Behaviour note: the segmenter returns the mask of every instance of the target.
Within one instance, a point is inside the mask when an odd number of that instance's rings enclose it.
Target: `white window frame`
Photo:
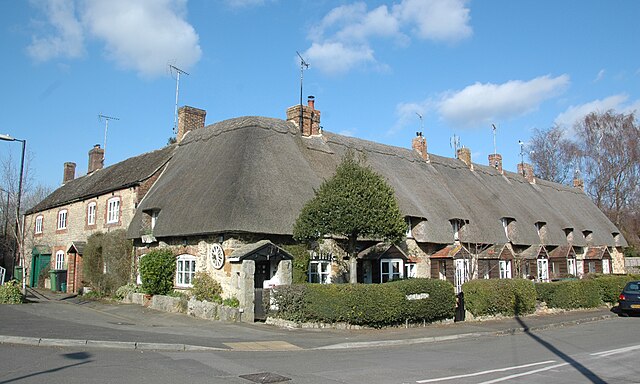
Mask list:
[[[155,210],[151,211],[151,229],[153,230],[156,224],[158,219],[159,212],[158,210]]]
[[[438,260],[439,266],[439,279],[441,280],[445,280],[446,282],[446,260],[440,260],[439,262]]]
[[[576,260],[572,258],[568,258],[570,259],[567,259],[567,270],[568,274],[576,277],[578,276],[576,270]]]
[[[309,264],[308,282],[311,283],[327,284],[331,283],[331,262],[326,260],[311,260]]]
[[[58,270],[63,270],[65,266],[65,255],[64,251],[60,250],[56,252],[55,259],[55,269]]]
[[[57,222],[57,229],[59,230],[66,229],[67,227],[67,217],[68,211],[65,209],[58,211]]]
[[[38,215],[35,220],[35,224],[34,233],[37,234],[42,234],[43,230],[43,217],[42,215]]]
[[[107,202],[107,219],[106,224],[114,224],[119,222],[120,216],[120,211],[121,201],[120,197],[111,197]]]
[[[406,216],[405,220],[407,224],[407,229],[406,234],[405,234],[407,238],[413,238],[412,232],[411,217]]]
[[[96,223],[97,202],[90,202],[87,207],[87,225],[95,225]]]
[[[380,259],[380,279],[381,283],[398,279],[402,279],[404,276],[404,264],[402,259]],[[387,268],[387,272],[384,272],[384,268],[385,264]]]
[[[470,259],[455,259],[454,261],[455,265],[454,284],[456,291],[456,293],[460,293],[462,290],[462,286],[465,282],[470,280]]]
[[[548,266],[549,264],[548,259],[537,259],[537,269],[538,281],[544,282],[548,282],[549,280],[549,270]]]
[[[461,227],[460,222],[458,219],[455,219],[451,221],[452,225],[454,240],[455,241],[459,241],[459,232]]]
[[[604,259],[603,257],[602,262],[602,273],[605,274],[609,274],[611,273],[610,268],[610,260],[608,259]]]
[[[499,267],[500,279],[512,279],[511,262],[510,260],[499,260]]]
[[[176,259],[176,268],[175,285],[179,287],[193,287],[192,281],[196,271],[196,257],[192,255],[188,254],[181,254]]]

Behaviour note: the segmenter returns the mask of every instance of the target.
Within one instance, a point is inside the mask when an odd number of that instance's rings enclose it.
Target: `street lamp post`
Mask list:
[[[20,210],[23,182],[24,165],[26,145],[26,139],[21,140],[13,137],[7,134],[0,134],[0,140],[7,141],[17,141],[22,143],[22,148],[19,183],[16,208],[16,212],[17,224],[19,228],[20,234],[18,242],[19,254],[23,270],[22,275],[22,287],[23,295],[26,295],[26,275],[23,245],[24,237],[24,227],[23,229],[24,222],[20,218]],[[23,225],[21,226],[21,221]]]

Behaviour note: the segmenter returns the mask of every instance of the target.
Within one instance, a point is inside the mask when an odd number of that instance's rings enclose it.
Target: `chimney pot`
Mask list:
[[[178,130],[176,140],[179,144],[183,140],[186,134],[191,131],[205,127],[206,111],[204,110],[188,106],[182,106],[178,111]]]
[[[102,169],[104,165],[104,149],[100,148],[100,144],[96,144],[89,152],[89,161],[87,174],[90,174],[99,169]]]
[[[412,147],[420,156],[423,160],[428,161],[429,161],[429,158],[427,150],[427,143],[425,138],[423,137],[421,132],[416,132],[416,136],[412,140]]]
[[[75,179],[75,175],[76,163],[72,162],[65,162],[64,164],[63,181],[62,183],[63,185]]]
[[[309,107],[313,110],[315,110],[315,97],[313,96],[308,96],[308,107]]]

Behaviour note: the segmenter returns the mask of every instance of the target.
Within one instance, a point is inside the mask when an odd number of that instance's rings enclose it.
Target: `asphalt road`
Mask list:
[[[487,383],[640,383],[640,333],[635,331],[640,327],[640,317],[630,318],[615,318],[594,322],[539,331],[500,336],[487,336],[443,342],[353,349],[305,349],[289,351],[256,351],[158,352],[78,348],[52,348],[0,344],[0,383],[209,383],[372,383]]]

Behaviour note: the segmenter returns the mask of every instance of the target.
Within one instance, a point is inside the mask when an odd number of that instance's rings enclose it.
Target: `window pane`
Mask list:
[[[381,264],[381,269],[383,274],[388,274],[389,272],[389,263],[384,261]]]

